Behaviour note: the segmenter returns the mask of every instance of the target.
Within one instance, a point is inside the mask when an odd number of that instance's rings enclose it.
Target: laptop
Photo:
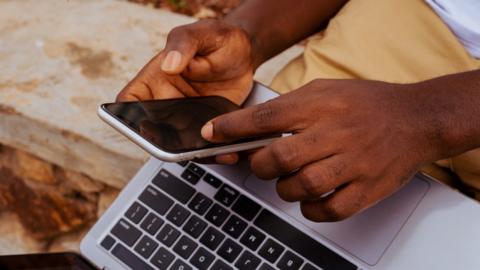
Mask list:
[[[341,269],[480,269],[480,260],[477,253],[480,248],[480,204],[422,174],[417,174],[411,182],[390,197],[371,208],[344,221],[329,223],[316,223],[308,221],[301,215],[298,204],[282,201],[276,193],[274,181],[266,182],[256,178],[244,162],[235,166],[204,165],[191,162],[167,163],[151,158],[140,170],[122,191],[114,202],[87,234],[81,243],[81,254],[100,269],[168,269],[177,270],[200,269],[303,269]],[[265,101],[278,95],[258,83],[246,104],[253,104]]]

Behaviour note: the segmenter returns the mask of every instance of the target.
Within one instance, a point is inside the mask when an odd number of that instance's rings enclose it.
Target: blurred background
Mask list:
[[[78,251],[78,243],[90,227],[112,202],[120,190],[136,172],[148,157],[144,152],[100,121],[96,115],[96,109],[101,103],[112,102],[116,95],[147,61],[163,48],[168,32],[176,26],[193,22],[201,18],[221,18],[239,4],[240,0],[66,0],[0,0],[0,254],[11,254],[52,251]],[[263,65],[256,74],[256,79],[266,84],[270,82],[275,73],[291,59],[301,54],[302,46],[295,46]]]

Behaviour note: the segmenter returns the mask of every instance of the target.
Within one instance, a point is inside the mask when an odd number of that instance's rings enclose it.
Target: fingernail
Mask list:
[[[201,130],[201,133],[202,137],[208,140],[212,138],[213,136],[213,124],[210,122],[209,122],[203,126]]]
[[[166,72],[170,72],[175,71],[177,70],[180,64],[182,57],[181,53],[175,50],[171,51],[170,51],[165,58],[162,64],[162,70]]]

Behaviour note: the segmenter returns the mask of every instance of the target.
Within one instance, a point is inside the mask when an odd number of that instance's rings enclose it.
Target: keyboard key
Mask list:
[[[242,250],[242,247],[230,239],[226,239],[217,252],[217,254],[221,256],[222,258],[231,263],[236,259]]]
[[[155,265],[158,269],[162,270],[166,270],[168,266],[172,263],[175,257],[172,253],[162,246],[155,254],[151,259],[151,263]]]
[[[140,200],[159,214],[163,216],[172,205],[173,204],[173,200],[169,198],[151,186],[148,186],[142,193],[139,198]]]
[[[275,270],[275,268],[274,268],[268,264],[267,263],[263,263],[258,270]]]
[[[185,167],[188,163],[190,161],[180,161],[178,162],[177,163],[177,164],[183,167]]]
[[[260,263],[261,262],[260,258],[259,258],[247,250],[245,250],[235,264],[236,268],[240,269],[241,270],[245,270],[256,269]]]
[[[238,191],[225,184],[224,184],[216,194],[214,197],[215,199],[227,207],[231,205],[237,197],[238,197],[239,193]]]
[[[225,237],[225,235],[219,231],[212,227],[209,227],[207,230],[200,239],[200,242],[210,249],[215,250],[223,240]]]
[[[143,236],[142,238],[135,247],[135,249],[134,250],[143,257],[147,259],[147,257],[148,259],[158,246],[158,245],[154,240],[147,236]]]
[[[186,259],[192,254],[197,247],[198,245],[192,240],[185,236],[182,236],[173,249],[174,251],[175,252],[183,258]]]
[[[200,235],[205,229],[207,225],[207,223],[201,219],[196,216],[192,216],[187,222],[183,228],[184,231],[188,234],[194,238],[198,238]]]
[[[202,177],[204,174],[205,172],[206,171],[197,165],[193,163],[190,163],[187,168],[187,169],[195,174],[199,177]]]
[[[181,175],[182,178],[193,185],[197,184],[200,179],[200,177],[196,174],[188,170],[185,170]]]
[[[162,169],[152,181],[154,185],[158,186],[161,189],[174,198],[181,202],[185,204],[192,197],[195,192],[195,189],[172,174],[166,170]]]
[[[243,244],[253,251],[257,251],[256,250],[264,240],[266,238],[265,234],[264,234],[258,230],[250,226],[242,237],[240,241]]]
[[[229,215],[229,211],[218,204],[214,204],[210,209],[206,215],[205,218],[212,223],[217,226],[217,227],[222,225]]]
[[[141,235],[141,231],[136,228],[131,224],[124,219],[122,218],[113,228],[111,232],[112,234],[127,245],[131,247],[138,239]]]
[[[201,179],[215,188],[219,188],[222,184],[222,181],[216,177],[208,173]]]
[[[167,216],[167,219],[173,223],[175,225],[179,227],[183,224],[186,219],[190,216],[190,211],[178,204],[176,204],[170,211]]]
[[[247,223],[236,216],[232,215],[227,221],[223,227],[222,230],[234,238],[238,238],[245,229],[247,227]]]
[[[151,235],[155,235],[161,226],[163,225],[164,221],[161,219],[156,215],[150,212],[141,224],[140,227],[150,234]]]
[[[241,195],[232,207],[232,210],[242,217],[249,221],[253,220],[253,219],[260,210],[261,206],[247,197],[243,195]]]
[[[190,261],[194,266],[201,270],[207,270],[207,269],[212,263],[215,258],[215,256],[205,249],[201,247],[200,247],[192,257]]]
[[[287,250],[280,260],[277,265],[278,268],[282,270],[295,270],[299,269],[301,265],[302,265],[304,260],[299,257],[290,251]]]
[[[125,217],[136,224],[138,224],[148,211],[147,209],[138,203],[136,202],[134,202],[130,207],[125,214]]]
[[[233,270],[233,268],[229,266],[229,265],[222,261],[217,259],[210,269],[211,270]]]
[[[113,245],[115,244],[116,240],[112,237],[109,235],[107,235],[102,241],[100,244],[101,246],[107,250],[110,250]]]
[[[201,193],[197,193],[193,199],[191,201],[188,206],[191,209],[197,213],[197,214],[202,215],[207,211],[208,207],[212,204],[212,200],[206,196]]]
[[[335,269],[343,269],[348,270],[353,269],[357,269],[357,267],[337,254],[302,232],[267,210],[263,209],[253,223],[256,225],[265,232],[266,232],[282,243],[289,247],[322,269],[326,270]]]
[[[180,231],[179,231],[173,227],[169,224],[166,224],[161,230],[159,234],[158,234],[156,238],[160,241],[166,246],[168,247],[172,246],[172,245],[180,235]]]
[[[268,261],[272,263],[274,263],[280,256],[285,249],[285,248],[278,243],[272,240],[273,239],[268,239],[263,245],[259,251],[258,254]],[[288,234],[288,231],[284,233]]]
[[[153,270],[155,270],[137,256],[122,245],[121,244],[117,244],[112,251],[112,254],[121,261],[125,264],[132,269]]]
[[[303,270],[319,270],[319,269],[309,263],[307,263],[300,269]]]
[[[173,265],[171,266],[169,270],[192,270],[192,268],[184,262],[182,260],[178,259],[177,259]]]

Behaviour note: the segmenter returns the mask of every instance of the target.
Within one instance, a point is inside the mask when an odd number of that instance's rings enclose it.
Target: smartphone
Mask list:
[[[0,256],[0,269],[5,270],[96,270],[96,268],[80,255],[73,253],[54,253],[50,254],[32,254],[18,255]]]
[[[268,137],[244,139],[226,144],[218,144],[209,142],[202,138],[200,132],[203,125],[213,118],[220,115],[240,109],[240,107],[227,99],[219,96],[206,96],[199,97],[131,102],[110,103],[101,105],[98,111],[100,118],[155,157],[166,162],[176,162],[201,158],[262,147],[270,143],[278,137],[277,135]]]

